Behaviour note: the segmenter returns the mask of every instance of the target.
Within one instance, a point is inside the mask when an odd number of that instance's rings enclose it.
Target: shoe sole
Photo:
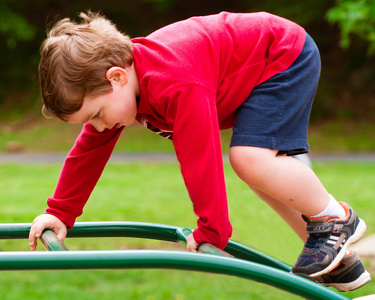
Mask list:
[[[355,280],[355,281],[348,283],[332,283],[328,284],[322,283],[321,284],[328,287],[333,287],[339,291],[342,292],[346,292],[355,290],[363,286],[369,282],[370,280],[371,282],[371,277],[369,273],[366,270],[365,272],[361,274],[362,275]]]
[[[309,274],[309,277],[313,277],[320,276],[329,272],[337,266],[341,261],[346,254],[349,245],[356,243],[363,235],[365,232],[367,228],[365,222],[361,219],[359,219],[359,223],[354,233],[346,242],[342,247],[342,248],[339,253],[331,263],[330,265],[329,265],[324,269],[315,273],[311,274]]]

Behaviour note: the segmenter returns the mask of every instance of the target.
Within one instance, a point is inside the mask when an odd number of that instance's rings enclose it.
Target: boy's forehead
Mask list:
[[[66,117],[68,123],[75,124],[82,124],[86,123],[96,114],[95,110],[94,103],[89,104],[87,100],[84,100],[83,103],[82,107],[77,111],[67,116]]]
[[[75,113],[67,115],[66,117],[66,121],[71,124],[82,124],[87,123],[87,121],[85,117],[78,113],[80,112],[75,112]]]

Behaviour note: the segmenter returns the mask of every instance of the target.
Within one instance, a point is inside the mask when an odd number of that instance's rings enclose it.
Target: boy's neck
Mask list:
[[[134,63],[131,66],[126,68],[127,72],[128,70],[129,82],[130,86],[135,93],[136,97],[139,97],[140,95],[139,87],[139,83],[137,75],[135,70]]]

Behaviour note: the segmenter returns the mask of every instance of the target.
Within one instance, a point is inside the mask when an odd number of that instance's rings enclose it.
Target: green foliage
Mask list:
[[[337,23],[341,31],[341,43],[344,48],[349,48],[351,41],[351,36],[355,35],[369,44],[368,49],[368,54],[375,55],[375,0],[337,0],[337,5],[329,10],[327,11],[326,18],[332,23]]]
[[[256,3],[253,9],[256,11],[266,11],[283,17],[292,20],[297,23],[304,27],[313,27],[312,24],[319,24],[322,15],[332,4],[332,0],[308,0],[304,1],[294,0],[268,0]]]
[[[159,12],[165,12],[171,9],[173,6],[177,1],[175,0],[142,0],[142,2],[146,3],[150,3],[155,5],[156,10]]]
[[[176,0],[112,0],[103,1],[95,0],[78,0],[74,1],[58,0],[41,0],[37,1],[19,0],[0,0],[0,54],[0,105],[1,110],[40,111],[40,101],[38,77],[39,48],[45,37],[46,28],[60,18],[77,18],[78,12],[86,10],[101,11],[117,25],[119,29],[133,37],[144,36],[161,27],[173,22],[193,16],[217,13],[221,11],[244,12],[267,11],[289,19],[303,26],[315,40],[320,50],[323,64],[322,78],[311,118],[325,119],[341,117],[337,107],[352,119],[358,118],[370,120],[375,120],[368,112],[373,111],[374,96],[373,79],[375,75],[374,57],[363,55],[369,43],[368,52],[374,54],[375,50],[374,17],[375,19],[374,0],[266,0],[262,1],[248,0],[221,0],[217,1],[201,0],[180,1]],[[351,44],[349,51],[342,51],[338,45],[340,29],[344,46]],[[355,111],[358,107],[365,112],[365,116]],[[342,107],[342,99],[345,99],[346,106]],[[338,25],[333,27],[327,20]],[[353,84],[360,82],[360,86]]]
[[[0,4],[0,36],[2,35],[6,39],[7,47],[12,49],[16,47],[18,41],[23,41],[32,39],[35,35],[36,31],[36,28],[30,24],[24,16],[10,7],[8,1],[3,0]]]

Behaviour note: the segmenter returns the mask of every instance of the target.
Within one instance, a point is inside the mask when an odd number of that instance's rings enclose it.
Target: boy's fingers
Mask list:
[[[33,251],[36,249],[37,244],[37,240],[34,236],[30,236],[29,238],[29,242],[30,250]]]
[[[197,252],[198,244],[196,243],[194,238],[192,234],[187,237],[187,250],[191,252]]]
[[[35,244],[30,244],[30,249],[31,251],[35,251],[36,249],[37,244],[33,245]]]
[[[41,237],[42,234],[45,229],[49,229],[53,230],[56,234],[59,240],[64,241],[67,234],[67,228],[65,224],[57,218],[53,216],[44,214],[35,218],[29,232],[29,242],[30,250],[33,251],[36,249],[37,243],[37,239]]]
[[[41,235],[44,229],[44,226],[40,226],[37,224],[33,224],[30,230],[29,236],[29,240],[30,250],[33,251],[36,249],[37,244],[37,240]]]
[[[35,231],[33,227],[34,226],[32,226],[29,233],[29,244],[31,248],[31,250],[33,250],[33,246],[35,242],[35,236],[34,231]]]
[[[67,232],[66,228],[64,227],[62,228],[58,231],[57,236],[60,241],[64,242]]]
[[[39,238],[40,237],[42,233],[45,228],[45,226],[37,224],[36,226],[35,224],[35,228],[33,233],[35,238]]]

